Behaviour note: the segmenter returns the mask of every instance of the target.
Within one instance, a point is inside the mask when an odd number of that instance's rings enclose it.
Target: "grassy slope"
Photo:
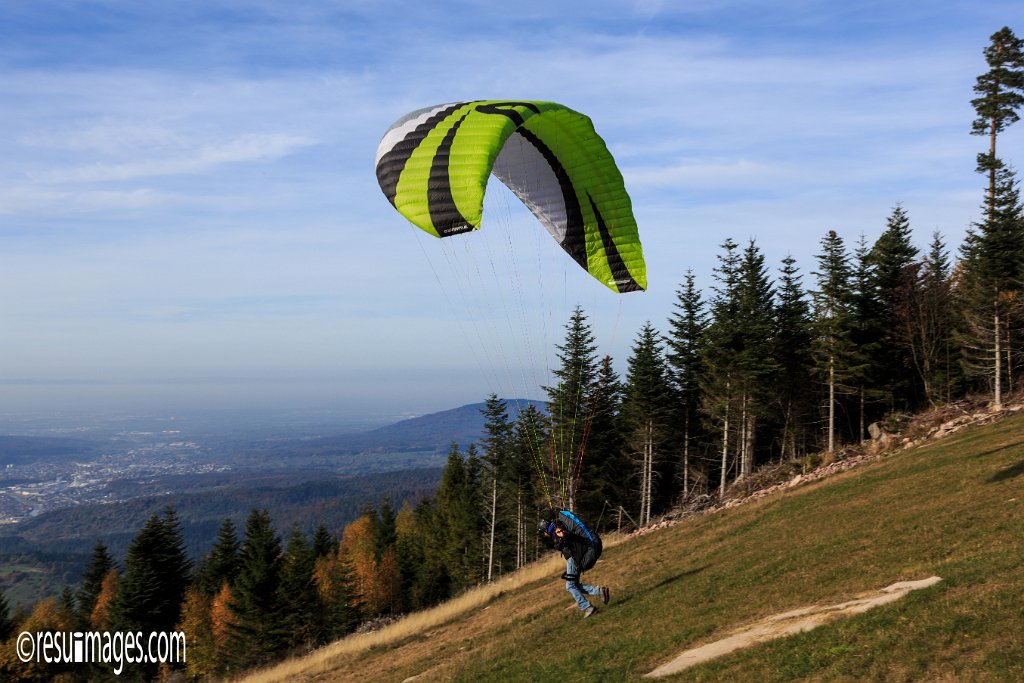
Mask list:
[[[686,648],[714,640],[742,624],[775,613],[813,604],[831,604],[896,581],[940,575],[945,581],[894,604],[796,636],[738,652],[675,676],[673,681],[862,680],[1024,681],[1024,415],[886,458],[822,482],[719,513],[696,518],[609,549],[587,580],[613,586],[613,603],[595,618],[583,622],[555,575],[495,597],[486,608],[474,610],[391,645],[379,645],[360,654],[329,657],[329,650],[310,657],[308,672],[291,680],[401,680],[420,673],[418,680],[566,681],[633,680]]]

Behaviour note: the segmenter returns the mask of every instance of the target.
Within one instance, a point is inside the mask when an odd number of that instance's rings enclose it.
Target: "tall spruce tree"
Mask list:
[[[642,327],[633,346],[623,393],[622,414],[627,447],[634,456],[638,471],[639,487],[639,507],[638,525],[643,526],[649,525],[653,512],[658,509],[654,499],[659,496],[664,504],[665,489],[659,491],[658,482],[667,482],[666,487],[671,485],[671,465],[665,457],[673,432],[674,412],[675,404],[662,342],[658,333],[649,322]],[[662,466],[668,464],[668,471]]]
[[[700,388],[703,371],[703,354],[707,324],[707,318],[700,290],[696,287],[693,269],[687,271],[682,285],[676,292],[676,301],[669,322],[666,356],[681,406],[681,448],[679,473],[681,478],[682,494],[684,498],[688,496],[694,481],[694,445],[700,434],[699,424]]]
[[[217,537],[211,550],[197,573],[197,578],[200,590],[210,599],[217,594],[225,583],[229,585],[233,583],[238,572],[240,559],[240,545],[235,524],[230,518],[225,518],[219,527]]]
[[[972,124],[971,134],[989,137],[989,151],[977,155],[977,171],[988,176],[988,207],[991,212],[995,204],[998,171],[1004,167],[997,154],[997,136],[1008,127],[1019,120],[1018,110],[1024,105],[1024,40],[1018,39],[1009,27],[1004,27],[990,37],[990,43],[983,51],[989,70],[977,78],[973,91],[979,96],[970,102],[978,115]],[[993,218],[989,212],[987,219]]]
[[[896,398],[895,387],[906,387],[906,381],[893,378],[906,375],[898,375],[892,364],[899,366],[901,357],[892,347],[898,337],[895,318],[883,316],[885,307],[881,301],[877,267],[873,258],[875,250],[868,246],[868,239],[862,232],[854,250],[850,274],[850,325],[849,332],[852,343],[849,353],[846,377],[857,405],[854,412],[859,417],[854,439],[861,440],[867,438],[868,415],[873,419],[881,405],[890,410],[894,409]],[[901,290],[900,301],[904,297]]]
[[[774,396],[781,433],[779,438],[782,455],[795,460],[805,448],[804,426],[810,422],[814,407],[812,396],[808,389],[811,384],[811,368],[813,363],[811,354],[812,328],[810,308],[795,259],[789,254],[782,261],[777,292],[777,303],[775,311],[774,357],[778,367]]]
[[[926,256],[920,268],[920,294],[914,304],[918,310],[915,324],[909,331],[912,344],[914,363],[919,373],[926,398],[931,405],[951,402],[954,386],[960,383],[958,354],[954,350],[954,318],[952,312],[954,298],[951,285],[951,267],[948,250],[941,234],[935,231]]]
[[[112,620],[117,630],[149,632],[171,632],[179,621],[180,609],[189,580],[191,564],[185,551],[179,524],[172,508],[167,508],[163,517],[152,515],[129,545],[125,561],[125,571],[112,611]]]
[[[442,537],[439,546],[447,574],[451,579],[452,592],[458,591],[475,584],[481,579],[483,526],[481,513],[482,503],[479,460],[476,455],[475,445],[471,445],[464,458],[457,444],[452,443],[437,494],[437,509]]]
[[[282,626],[281,580],[282,556],[280,539],[274,530],[269,513],[265,510],[253,509],[247,519],[238,575],[231,589],[230,610],[234,617],[229,629],[229,650],[234,671],[238,671],[264,664],[277,658],[285,649],[287,642]]]
[[[871,383],[887,395],[890,410],[916,408],[912,350],[904,330],[912,324],[915,311],[911,303],[917,295],[916,263],[919,251],[913,244],[909,217],[901,204],[896,204],[887,220],[886,227],[867,255],[871,270],[870,289],[859,308],[878,307],[857,316],[867,322],[857,327],[867,328],[868,342],[873,344],[871,361],[874,371]],[[877,326],[878,340],[872,339],[876,333],[870,326]],[[857,338],[858,346],[863,349],[863,343]]]
[[[565,327],[566,335],[564,343],[557,346],[559,365],[552,371],[558,382],[553,386],[545,388],[549,403],[549,425],[551,445],[550,464],[552,483],[556,488],[552,493],[556,504],[571,509],[575,509],[573,468],[581,453],[585,448],[584,438],[589,420],[592,416],[592,402],[597,370],[597,357],[595,340],[583,309],[577,305]]]
[[[528,542],[536,537],[532,514],[546,494],[550,495],[551,487],[545,479],[548,475],[544,460],[545,454],[551,443],[548,433],[548,423],[545,416],[531,403],[518,413],[513,431],[513,463],[510,479],[515,480],[516,496],[516,516],[517,522],[515,567],[521,567],[530,559],[536,559],[536,544]]]
[[[99,540],[94,547],[88,564],[84,573],[82,583],[77,594],[77,603],[76,620],[80,628],[85,629],[89,627],[90,619],[98,597],[102,589],[103,582],[106,575],[115,565],[105,543]]]
[[[1001,408],[1004,391],[1013,374],[1014,344],[1020,326],[1022,289],[1024,277],[1024,217],[1018,184],[1012,169],[1003,166],[996,173],[997,180],[994,194],[986,197],[985,218],[969,232],[961,248],[962,264],[957,291],[963,318],[959,336],[966,374],[986,380],[992,393],[994,407]]]
[[[492,394],[486,399],[485,406],[481,411],[484,418],[484,437],[481,443],[484,451],[482,458],[483,470],[488,487],[486,508],[488,539],[486,578],[488,582],[492,581],[496,557],[495,552],[496,535],[500,534],[506,538],[504,526],[499,519],[499,495],[504,498],[511,456],[513,428],[509,418],[505,401]],[[502,555],[504,544],[499,540],[498,556]]]
[[[302,646],[310,647],[319,642],[324,629],[323,618],[323,605],[318,591],[314,574],[316,560],[312,551],[298,525],[294,525],[291,529],[282,562],[279,589],[282,612],[282,631],[286,649]]]
[[[577,508],[581,516],[596,526],[603,525],[605,519],[601,514],[608,508],[623,505],[627,502],[630,462],[624,450],[622,421],[620,411],[623,389],[619,378],[612,365],[612,358],[606,355],[599,364],[586,452],[581,464],[580,486],[577,498]]]
[[[1020,280],[1020,227],[1012,216],[1016,184],[1013,174],[999,157],[997,151],[998,135],[1019,119],[1018,111],[1024,104],[1024,43],[1007,26],[992,35],[984,54],[989,70],[978,77],[974,90],[978,97],[972,100],[977,116],[972,124],[972,134],[988,136],[989,151],[977,154],[977,171],[987,176],[988,184],[983,210],[984,218],[977,226],[978,233],[969,233],[963,247],[962,301],[966,319],[962,334],[965,366],[969,374],[985,376],[990,382],[994,407],[1001,408],[1006,368],[1004,356],[1012,348],[1006,339],[1014,312],[1007,309],[1016,297]]]
[[[851,332],[854,323],[850,263],[844,242],[835,231],[829,231],[821,242],[822,251],[817,255],[818,269],[815,273],[817,289],[812,292],[814,308],[814,325],[815,337],[813,347],[816,374],[825,389],[826,396],[825,411],[827,422],[825,442],[827,451],[832,453],[837,445],[836,420],[839,395],[848,389],[847,381],[850,377],[856,351]]]
[[[719,495],[724,497],[730,468],[730,437],[735,427],[737,386],[736,363],[740,347],[742,321],[739,315],[740,277],[741,259],[737,251],[738,245],[728,238],[722,245],[714,275],[717,284],[712,288],[714,294],[710,303],[711,322],[707,327],[702,357],[704,371],[701,378],[702,413],[707,417],[709,431],[713,432],[720,458],[719,469]]]
[[[777,372],[777,362],[773,355],[774,315],[774,290],[764,264],[764,257],[754,240],[750,240],[740,261],[737,296],[738,316],[742,323],[738,329],[736,356],[736,387],[739,403],[739,478],[750,476],[755,462],[754,453],[758,421],[768,414],[770,397]]]

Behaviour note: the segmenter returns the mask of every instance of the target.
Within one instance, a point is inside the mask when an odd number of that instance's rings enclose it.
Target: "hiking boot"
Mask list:
[[[591,606],[585,610],[583,614],[583,618],[588,618],[598,612],[597,607]]]
[[[604,585],[601,589],[601,593],[603,604],[608,605],[610,598],[610,588]]]

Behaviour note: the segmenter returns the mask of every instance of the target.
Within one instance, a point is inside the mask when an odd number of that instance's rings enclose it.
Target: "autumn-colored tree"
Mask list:
[[[186,673],[196,679],[213,676],[217,667],[210,614],[211,610],[211,600],[199,589],[193,586],[187,590],[181,613],[181,621],[176,628],[185,634],[187,647]]]
[[[381,574],[376,555],[376,541],[374,533],[374,522],[370,515],[364,515],[345,527],[340,547],[342,553],[348,560],[354,574],[356,590],[361,597],[365,611],[369,615],[377,615],[387,611],[390,601],[390,596],[386,594],[388,589],[398,590],[399,585],[397,563],[393,563],[389,569],[395,575],[386,577]]]
[[[231,628],[235,622],[233,613],[230,608],[232,597],[231,590],[228,584],[224,583],[212,600],[210,612],[211,630],[211,636],[214,647],[214,652],[219,671],[225,670],[227,662],[226,652],[228,647]]]
[[[314,577],[323,609],[323,639],[330,640],[341,637],[355,629],[359,622],[361,614],[358,595],[356,590],[354,574],[347,558],[342,555],[340,547],[336,546],[317,560],[314,572]]]
[[[90,623],[92,630],[99,631],[109,630],[111,622],[111,609],[119,591],[120,583],[120,575],[115,567],[106,573],[101,583],[101,587],[90,616]]]
[[[0,681],[17,681],[27,683],[48,683],[60,678],[68,669],[68,665],[40,663],[34,659],[23,663],[17,655],[16,636],[12,635],[8,640],[0,644]],[[69,619],[61,614],[61,609],[56,599],[51,597],[38,602],[31,613],[17,630],[32,633],[50,631],[59,631],[64,632],[72,629],[73,625]]]

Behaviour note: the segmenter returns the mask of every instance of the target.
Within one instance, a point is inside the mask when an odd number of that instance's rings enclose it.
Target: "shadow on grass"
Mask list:
[[[1024,461],[1022,461],[1001,470],[988,479],[986,483],[995,483],[1011,479],[1024,474]]]
[[[711,565],[705,565],[700,567],[687,570],[677,574],[668,577],[643,592],[646,593],[673,583],[685,577],[692,576],[701,573]],[[635,593],[627,596],[620,600],[614,601],[618,604],[622,604],[630,602],[633,598],[639,595]]]
[[[970,457],[979,458],[983,458],[1006,450],[1012,448],[1024,445],[1024,440],[1018,440],[1010,443],[1001,445],[991,449],[975,453]]]

